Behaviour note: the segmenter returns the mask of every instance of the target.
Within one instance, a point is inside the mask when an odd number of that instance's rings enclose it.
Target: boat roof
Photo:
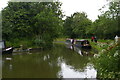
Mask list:
[[[75,40],[79,42],[80,41],[80,42],[87,41],[89,40],[87,40]]]
[[[80,40],[76,40],[75,38],[75,41],[80,42],[89,41],[84,39]],[[74,40],[70,38],[67,38],[69,39],[65,39],[68,40]]]

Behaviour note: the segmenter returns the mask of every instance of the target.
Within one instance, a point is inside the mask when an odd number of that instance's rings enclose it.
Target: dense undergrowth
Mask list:
[[[106,51],[99,53],[99,55],[96,59],[95,57],[94,63],[97,70],[97,78],[105,78],[109,79],[107,78],[112,79],[120,79],[120,62],[119,64],[120,60],[120,44],[118,44],[113,48],[112,48],[107,51]]]
[[[46,41],[46,42],[38,40],[28,39],[15,39],[11,41],[6,41],[6,43],[7,47],[11,47],[11,46],[15,48],[19,48],[22,47],[22,49],[35,48],[48,48],[52,46],[52,45],[51,41]]]

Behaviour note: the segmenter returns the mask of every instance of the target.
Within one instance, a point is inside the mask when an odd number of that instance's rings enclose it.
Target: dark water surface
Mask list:
[[[96,78],[97,72],[94,68],[94,66],[91,62],[91,60],[93,57],[92,53],[89,51],[82,50],[82,51],[78,48],[71,46],[60,45],[62,44],[58,45],[53,45],[55,46],[51,49],[43,51],[39,50],[41,51],[24,52],[14,53],[11,55],[3,55],[2,58],[2,77],[5,78]]]

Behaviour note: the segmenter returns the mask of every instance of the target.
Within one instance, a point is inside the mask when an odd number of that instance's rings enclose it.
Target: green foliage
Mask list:
[[[3,35],[2,35],[4,40],[10,41],[14,41],[14,39],[18,39],[22,40],[24,38],[28,39],[27,42],[30,38],[31,41],[33,41],[33,45],[41,46],[44,45],[51,45],[53,40],[54,39],[58,37],[61,33],[63,23],[62,20],[62,16],[63,18],[62,12],[60,8],[61,8],[61,3],[59,2],[48,2],[44,3],[44,2],[39,3],[35,2],[29,3],[31,2],[16,2],[18,3],[9,2],[7,7],[2,10],[2,16],[3,18],[2,23],[3,27],[2,30]]]
[[[66,19],[64,24],[65,34],[69,37],[74,38],[78,38],[78,37],[82,38],[86,38],[85,37],[87,33],[87,29],[89,29],[89,27],[90,27],[92,23],[91,20],[88,19],[86,13],[82,12],[83,13],[77,12],[72,15],[70,16],[72,17],[67,17],[67,19]]]
[[[23,49],[28,49],[26,48],[33,47],[34,46],[32,41],[24,38],[25,39],[15,39],[11,41],[6,41],[6,43],[7,47],[11,47],[11,46],[15,48],[20,48],[21,44],[23,47]]]
[[[98,19],[95,21],[94,22],[91,27],[88,31],[88,33],[93,33],[94,31],[94,35],[95,34],[100,38],[105,39],[109,38],[107,39],[113,39],[115,36],[116,35],[120,36],[120,28],[118,28],[120,23],[120,14],[119,16],[120,12],[119,2],[110,2],[109,5],[109,10],[104,12],[99,16],[98,15]]]
[[[72,28],[73,26],[73,31],[77,36],[81,38],[85,38],[86,34],[86,30],[90,27],[92,22],[88,19],[86,14],[83,12],[81,13],[74,13],[73,16],[73,21]]]
[[[73,30],[72,25],[73,21],[71,20],[73,20],[72,15],[71,17],[67,17],[65,21],[64,22],[64,26],[63,24],[64,28],[64,33],[67,37],[71,37],[74,36],[74,32],[71,30]]]
[[[97,75],[98,78],[104,78],[119,79],[120,77],[120,67],[119,69],[120,65],[120,62],[119,64],[120,60],[120,44],[118,45],[114,48],[109,51],[107,51],[101,54],[100,55],[97,59],[96,57],[95,64],[95,66],[97,69],[98,74]]]

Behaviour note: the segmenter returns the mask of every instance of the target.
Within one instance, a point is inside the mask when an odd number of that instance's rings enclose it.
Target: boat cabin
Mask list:
[[[6,47],[5,42],[6,41],[0,41],[0,49],[2,49]]]
[[[76,40],[75,42],[75,46],[83,48],[91,48],[91,46],[88,40]]]

